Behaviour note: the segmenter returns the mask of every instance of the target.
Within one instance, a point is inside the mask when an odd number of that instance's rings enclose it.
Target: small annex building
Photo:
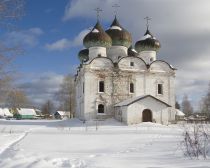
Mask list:
[[[168,124],[168,119],[170,114],[168,111],[168,107],[172,107],[170,105],[150,95],[142,95],[144,96],[140,96],[128,99],[119,103],[115,105],[115,118],[118,120],[127,124],[136,124],[142,122],[156,122],[164,124]]]
[[[0,108],[0,118],[12,118],[13,116],[14,115],[10,112],[9,108]]]
[[[56,111],[54,114],[54,118],[56,119],[60,119],[69,118],[70,116],[70,112],[68,111]]]
[[[14,116],[15,118],[20,119],[35,119],[37,114],[36,115],[36,111],[34,109],[24,108],[18,108],[16,114]]]
[[[184,120],[185,114],[181,111],[178,109],[176,109],[176,115],[175,113],[176,120]]]

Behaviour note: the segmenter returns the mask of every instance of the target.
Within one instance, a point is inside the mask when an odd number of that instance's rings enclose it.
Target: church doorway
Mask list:
[[[147,109],[145,109],[144,111],[143,109],[142,116],[142,122],[152,122],[152,114],[151,110]]]
[[[104,113],[104,105],[103,104],[99,104],[98,107],[98,113]]]

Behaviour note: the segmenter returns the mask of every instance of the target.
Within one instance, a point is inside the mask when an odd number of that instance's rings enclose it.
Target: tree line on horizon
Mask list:
[[[205,116],[209,119],[210,119],[210,83],[209,81],[208,89],[204,96],[201,98],[198,109],[196,110],[195,111],[190,100],[189,99],[188,95],[185,94],[183,97],[183,98],[180,104],[176,100],[176,102],[175,106],[177,110],[178,109],[182,110],[187,117],[195,113],[199,113]]]

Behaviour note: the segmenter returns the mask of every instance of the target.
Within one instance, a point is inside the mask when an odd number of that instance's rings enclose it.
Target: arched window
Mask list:
[[[158,94],[163,94],[163,84],[158,84]]]
[[[134,84],[132,83],[130,83],[130,93],[134,93]]]
[[[104,92],[104,81],[99,81],[99,92]]]
[[[103,104],[99,104],[98,107],[98,113],[104,113],[104,105]]]

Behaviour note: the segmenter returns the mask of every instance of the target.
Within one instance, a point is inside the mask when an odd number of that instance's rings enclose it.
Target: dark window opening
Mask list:
[[[85,85],[84,81],[83,84],[83,92],[84,94]]]
[[[130,62],[130,66],[134,66],[134,62]]]
[[[100,81],[99,84],[99,92],[104,92],[104,81]]]
[[[98,107],[98,113],[104,113],[104,105],[103,104],[99,104]]]
[[[134,84],[132,83],[130,83],[130,93],[134,93]]]
[[[103,55],[99,54],[98,53],[98,57],[101,57]]]
[[[158,84],[158,94],[163,94],[163,85],[162,84]]]

